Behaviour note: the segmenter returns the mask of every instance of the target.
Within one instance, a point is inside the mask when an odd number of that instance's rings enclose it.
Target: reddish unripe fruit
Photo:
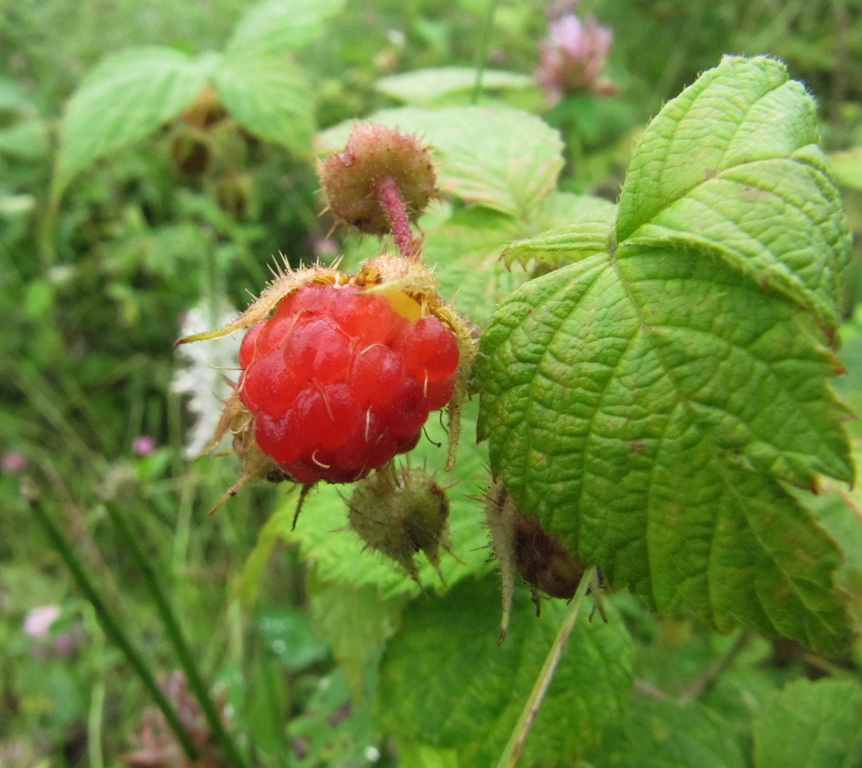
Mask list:
[[[452,330],[432,315],[414,320],[398,310],[418,311],[420,306],[405,296],[363,292],[358,286],[309,284],[286,296],[278,303],[270,319],[251,327],[241,345],[238,359],[243,370],[238,386],[238,397],[251,414],[255,440],[259,448],[296,482],[312,483],[322,479],[332,482],[352,482],[416,445],[429,412],[444,407],[454,392],[460,351]]]
[[[343,151],[332,155],[321,161],[318,168],[324,191],[334,214],[343,222],[370,234],[386,235],[398,226],[392,217],[392,205],[402,208],[408,220],[415,222],[433,197],[437,196],[436,179],[430,153],[416,138],[383,125],[362,123],[355,125]],[[387,193],[398,195],[398,203],[386,200]]]

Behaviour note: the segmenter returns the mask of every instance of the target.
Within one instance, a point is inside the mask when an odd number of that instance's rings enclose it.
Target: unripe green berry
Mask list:
[[[369,548],[393,560],[418,582],[418,571],[415,559],[416,553],[423,552],[439,574],[439,549],[449,550],[448,527],[449,503],[444,491],[436,482],[431,474],[424,470],[408,467],[396,469],[390,465],[358,483],[349,501],[349,524]]]

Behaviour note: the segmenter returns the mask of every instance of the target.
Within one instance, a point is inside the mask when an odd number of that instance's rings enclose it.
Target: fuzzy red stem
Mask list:
[[[380,203],[386,212],[389,219],[396,244],[402,257],[409,259],[414,258],[415,254],[414,243],[410,222],[404,202],[394,178],[386,175],[377,186],[377,195]]]

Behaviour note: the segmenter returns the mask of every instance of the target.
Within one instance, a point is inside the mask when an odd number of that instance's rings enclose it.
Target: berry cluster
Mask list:
[[[252,416],[254,438],[260,449],[294,480],[308,485],[322,479],[338,483],[354,481],[416,445],[429,412],[445,407],[454,394],[460,349],[453,331],[432,315],[423,315],[421,305],[402,291],[365,291],[355,285],[310,283],[280,300],[270,318],[251,327],[243,340],[238,360],[243,371],[238,386],[239,397]]]

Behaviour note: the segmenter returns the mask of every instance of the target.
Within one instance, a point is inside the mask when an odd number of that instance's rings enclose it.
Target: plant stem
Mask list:
[[[395,180],[392,176],[385,176],[377,186],[377,197],[386,212],[390,222],[395,241],[401,256],[407,259],[411,259],[415,257],[414,241],[409,219],[404,202]]]
[[[91,649],[95,658],[99,659],[98,680],[93,684],[87,723],[87,733],[89,757],[89,768],[104,768],[104,756],[102,752],[102,733],[103,713],[105,697],[105,657],[104,653],[105,637],[91,604],[85,614],[85,624],[89,634],[93,639]]]
[[[106,633],[117,645],[150,694],[165,718],[166,722],[177,738],[188,758],[193,761],[199,759],[199,753],[197,748],[165,694],[159,686],[140,654],[132,644],[127,634],[102,600],[95,585],[90,579],[69,543],[51,516],[43,507],[38,491],[33,483],[29,481],[22,489],[32,511],[42,526],[57,551],[63,559],[78,585],[95,610]]]
[[[481,94],[484,72],[487,65],[489,47],[491,34],[494,24],[498,0],[489,0],[486,16],[482,31],[482,35],[477,53],[476,66],[476,75],[470,101],[470,105],[477,105]]]
[[[185,639],[175,614],[159,582],[150,560],[146,555],[124,517],[112,504],[108,503],[106,507],[114,525],[142,572],[169,638],[177,654],[180,664],[197,699],[202,712],[209,726],[225,754],[229,765],[241,768],[249,764],[235,741],[225,728],[221,718],[218,713],[189,646]]]
[[[568,612],[560,628],[517,723],[497,764],[497,768],[514,768],[522,751],[530,730],[553,677],[575,624],[589,587],[596,580],[596,567],[590,567],[582,576]]]
[[[713,662],[699,677],[689,684],[679,697],[681,701],[696,699],[703,695],[718,677],[733,665],[740,654],[749,644],[751,636],[748,632],[741,632],[727,653]]]

